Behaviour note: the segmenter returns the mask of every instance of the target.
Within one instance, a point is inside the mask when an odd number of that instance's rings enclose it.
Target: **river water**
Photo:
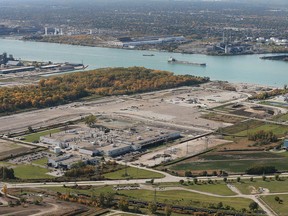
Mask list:
[[[284,84],[288,84],[288,63],[280,61],[261,60],[260,57],[265,55],[220,56],[210,56],[194,54],[184,54],[176,53],[130,50],[106,48],[78,46],[59,44],[36,42],[26,42],[18,40],[4,39],[0,39],[0,53],[5,52],[9,54],[13,54],[15,58],[19,58],[27,60],[61,62],[83,63],[91,69],[106,67],[117,67],[142,66],[153,69],[157,69],[171,71],[177,74],[189,74],[199,76],[207,76],[214,80],[224,80],[232,82],[240,82],[262,84],[273,86],[283,87]],[[207,63],[206,67],[192,65],[174,64],[169,64],[167,61],[170,56],[182,61],[188,61],[200,63]],[[143,54],[154,54],[154,56],[143,56]]]

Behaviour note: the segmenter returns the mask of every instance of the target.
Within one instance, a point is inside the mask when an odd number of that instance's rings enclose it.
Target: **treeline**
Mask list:
[[[101,69],[85,72],[81,72],[58,76],[40,80],[37,85],[32,85],[16,87],[10,87],[0,88],[0,112],[9,112],[21,109],[30,108],[40,108],[54,106],[64,104],[91,95],[95,94],[104,96],[111,95],[131,94],[151,91],[172,88],[182,86],[189,86],[210,81],[208,77],[197,77],[189,75],[174,75],[170,72],[148,69],[141,67],[131,67],[129,68],[111,68]]]
[[[68,177],[72,177],[85,176],[89,176],[94,174],[95,172],[95,167],[93,166],[86,166],[84,167],[78,168],[74,168],[65,172],[65,176]]]
[[[260,130],[255,133],[251,134],[248,135],[248,139],[252,141],[256,141],[261,143],[262,144],[268,144],[272,142],[277,142],[278,140],[277,136],[271,131],[266,131]]]
[[[256,166],[252,167],[246,170],[246,173],[252,175],[270,174],[276,173],[277,171],[277,169],[273,166]]]
[[[0,167],[0,180],[1,180],[15,179],[16,178],[14,174],[14,170],[11,168],[4,167]]]
[[[257,99],[258,100],[264,100],[269,98],[272,97],[280,95],[283,95],[288,93],[288,89],[286,85],[285,85],[283,89],[277,89],[279,88],[269,91],[270,92],[265,91],[254,95],[248,98],[251,100]]]

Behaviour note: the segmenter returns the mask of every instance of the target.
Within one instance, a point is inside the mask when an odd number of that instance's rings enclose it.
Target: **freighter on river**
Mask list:
[[[206,63],[198,63],[186,61],[181,61],[174,59],[176,58],[171,57],[168,59],[168,63],[183,64],[191,65],[202,66],[206,66]]]

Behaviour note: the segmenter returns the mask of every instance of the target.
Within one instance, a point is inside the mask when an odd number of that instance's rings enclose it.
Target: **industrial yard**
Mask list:
[[[283,104],[285,97],[279,97],[261,104],[247,100],[252,94],[267,89],[267,87],[245,84],[233,84],[225,82],[217,81],[190,87],[182,87],[140,94],[99,97],[63,105],[24,112],[0,117],[1,144],[5,150],[4,154],[11,152],[15,155],[4,162],[7,167],[14,169],[17,181],[43,182],[40,187],[58,185],[51,190],[61,191],[62,195],[58,193],[58,198],[63,196],[74,197],[74,195],[67,195],[67,189],[61,186],[67,184],[75,187],[90,179],[88,187],[93,183],[101,185],[102,181],[113,185],[124,182],[142,182],[137,190],[142,190],[148,187],[149,179],[155,179],[159,182],[173,182],[192,177],[206,176],[220,179],[222,174],[243,174],[252,162],[256,164],[268,164],[272,163],[281,171],[285,171],[287,162],[285,154],[281,149],[273,152],[264,152],[282,145],[282,140],[264,145],[257,145],[252,141],[247,139],[248,131],[252,133],[261,129],[271,130],[279,137],[283,137],[288,128],[285,121],[280,122],[281,128],[273,119],[277,117],[286,118],[287,109],[274,103]],[[50,199],[44,198],[48,210],[50,204],[56,207],[53,203],[56,197]],[[77,174],[82,169],[93,171],[89,175]],[[86,119],[91,116],[95,116],[94,124],[87,124]],[[27,148],[23,155],[16,155],[17,151]],[[41,210],[33,206],[36,213]],[[76,196],[83,198],[79,191]],[[211,198],[206,193],[205,197]],[[40,209],[45,213],[45,208]],[[20,211],[25,213],[25,209]]]
[[[56,125],[64,125],[70,122],[78,121],[92,114],[96,116],[95,127],[91,128],[81,122],[73,125],[60,128],[52,132],[47,132],[37,138],[35,145],[47,148],[56,154],[65,153],[59,158],[52,156],[51,163],[55,167],[61,164],[67,168],[73,163],[83,160],[94,164],[99,162],[99,156],[116,158],[120,160],[131,161],[135,164],[149,166],[154,166],[161,163],[197,154],[211,148],[231,141],[223,140],[219,137],[210,135],[213,131],[233,124],[226,122],[207,118],[207,113],[215,118],[216,112],[226,112],[225,108],[230,111],[225,114],[234,116],[238,113],[233,113],[232,103],[238,108],[256,106],[245,102],[250,93],[262,87],[244,84],[234,85],[235,91],[223,90],[223,88],[231,87],[232,84],[217,82],[213,82],[196,87],[184,87],[130,96],[124,95],[107,97],[87,102],[76,102],[65,105],[1,117],[0,131],[5,137],[9,134],[13,136],[20,134],[13,139],[24,139],[21,134],[25,133],[29,127],[37,131]],[[270,115],[282,113],[284,109],[267,107],[268,110],[274,110]],[[255,109],[257,116],[266,115],[264,110]],[[239,115],[237,121],[245,120],[247,116],[243,115],[243,120]],[[146,152],[147,148],[156,148],[155,150]],[[156,145],[169,142],[168,144],[158,147]]]
[[[224,124],[199,118],[206,109],[215,107],[229,103],[244,100],[249,96],[249,93],[223,90],[219,89],[213,83],[197,87],[185,87],[172,90],[167,90],[130,96],[123,95],[107,97],[88,102],[76,102],[51,108],[40,109],[36,111],[27,112],[16,114],[12,116],[7,116],[1,117],[0,134],[14,133],[24,131],[30,126],[35,129],[51,125],[75,120],[91,114],[113,119],[114,117],[126,121],[131,121],[135,123],[144,122],[146,124],[161,125],[165,127],[175,128],[181,131],[186,131],[191,135],[198,135],[204,132],[209,132]],[[250,89],[245,91],[254,91]],[[118,125],[114,123],[110,125]]]

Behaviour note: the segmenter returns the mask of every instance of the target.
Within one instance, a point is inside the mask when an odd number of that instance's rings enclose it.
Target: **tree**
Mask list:
[[[127,199],[122,197],[118,202],[118,208],[122,211],[128,211],[129,209],[129,204],[127,200]]]
[[[253,167],[252,167],[246,170],[246,173],[249,174],[254,174],[258,175],[256,174],[260,175],[264,173],[267,174],[271,174],[277,172],[277,169],[273,166],[255,166]]]
[[[203,176],[207,176],[208,174],[208,172],[206,170],[202,172],[201,175]]]
[[[263,182],[264,180],[265,182],[267,178],[264,174],[262,177]]]
[[[113,193],[107,193],[106,196],[106,200],[105,204],[107,207],[111,207],[113,205],[114,195]]]
[[[279,202],[280,198],[278,196],[274,196],[276,197],[274,198],[276,202]]]
[[[104,207],[105,205],[105,197],[104,193],[100,193],[98,200],[99,205],[100,207]]]
[[[14,179],[17,177],[15,177],[13,168],[1,167],[0,168],[0,179],[4,180],[9,179]]]
[[[227,178],[225,177],[224,176],[223,180],[226,184],[227,181]]]
[[[184,184],[184,180],[182,179],[178,181],[180,182],[179,183],[182,185]]]
[[[34,129],[30,126],[28,126],[28,131],[29,133],[33,133],[34,131]]]
[[[250,181],[253,182],[254,180],[254,178],[252,177],[250,177]]]
[[[84,118],[84,121],[87,126],[92,127],[93,127],[93,126],[96,122],[96,116],[95,116],[91,114],[91,115],[88,116]]]
[[[25,197],[21,197],[20,200],[21,203],[26,203],[26,199],[27,200]]]
[[[224,203],[220,202],[217,204],[217,209],[222,209],[223,208],[223,204]]]
[[[192,177],[192,172],[190,171],[185,171],[185,177]]]
[[[258,203],[257,203],[253,201],[253,203],[252,201],[249,205],[249,209],[252,211],[254,211],[258,210],[259,206]]]
[[[151,214],[155,214],[157,211],[157,204],[154,202],[150,202],[148,206],[148,209]]]
[[[3,191],[5,198],[7,196],[8,190],[7,186],[8,185],[4,184],[2,189],[2,193]]]
[[[241,179],[238,175],[237,180],[238,184],[241,180]]]
[[[275,176],[275,180],[278,181],[280,181],[280,177],[277,173]]]
[[[247,211],[247,209],[246,208],[242,208],[241,211],[242,213],[246,213]]]
[[[170,205],[166,205],[164,210],[165,212],[165,216],[170,216],[172,213],[172,207]]]

